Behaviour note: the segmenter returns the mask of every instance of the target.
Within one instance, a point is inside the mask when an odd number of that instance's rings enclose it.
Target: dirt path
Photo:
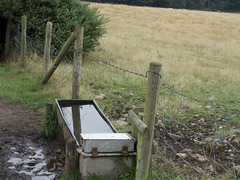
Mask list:
[[[40,125],[43,118],[42,116],[37,114],[34,110],[23,107],[21,104],[4,104],[4,100],[0,99],[0,180],[21,179],[56,179],[63,172],[64,166],[63,162],[59,158],[60,154],[60,150],[57,142],[50,142],[40,137]]]

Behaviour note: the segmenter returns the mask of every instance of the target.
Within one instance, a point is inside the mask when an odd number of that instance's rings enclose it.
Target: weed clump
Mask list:
[[[57,115],[56,108],[53,108],[53,109],[42,123],[41,126],[41,132],[42,136],[50,140],[54,139],[56,137],[57,133]]]

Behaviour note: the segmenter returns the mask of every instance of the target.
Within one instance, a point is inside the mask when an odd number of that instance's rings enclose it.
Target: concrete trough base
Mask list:
[[[135,156],[122,157],[118,156],[106,157],[95,157],[97,158],[91,157],[84,157],[81,155],[80,154],[79,163],[79,168],[83,178],[85,178],[89,176],[90,175],[95,175],[100,177],[113,178],[117,176],[123,172],[132,168],[135,166]]]

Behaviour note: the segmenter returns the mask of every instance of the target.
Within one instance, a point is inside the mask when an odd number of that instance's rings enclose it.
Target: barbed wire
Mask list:
[[[150,72],[153,73],[157,74],[155,73],[159,74],[156,72],[146,71],[146,73],[145,74],[137,73],[135,72],[121,67],[108,62],[103,60],[101,60],[97,58],[92,56],[88,53],[83,51],[81,51],[86,57],[86,58],[95,62],[99,62],[98,63],[106,65],[122,71],[125,72],[133,74],[137,76],[143,77],[146,78],[148,77],[148,73]]]

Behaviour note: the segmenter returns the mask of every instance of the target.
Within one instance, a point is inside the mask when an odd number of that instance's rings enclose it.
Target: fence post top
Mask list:
[[[75,26],[75,30],[83,30],[85,28],[81,26],[77,26],[76,28]]]
[[[157,62],[150,62],[150,65],[153,66],[162,66],[162,64]]]

